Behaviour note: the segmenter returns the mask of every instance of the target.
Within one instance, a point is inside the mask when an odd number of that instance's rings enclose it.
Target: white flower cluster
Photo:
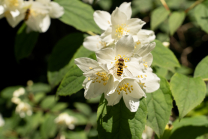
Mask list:
[[[115,9],[111,15],[107,12],[103,11],[94,11],[94,19],[97,24],[104,32],[99,36],[90,36],[86,38],[83,44],[86,48],[96,53],[97,61],[87,58],[78,58],[74,60],[77,65],[84,73],[83,73],[86,78],[83,83],[85,90],[84,94],[87,99],[95,97],[103,93],[105,94],[105,97],[108,101],[108,105],[114,105],[118,103],[122,97],[128,109],[132,112],[136,112],[139,106],[139,102],[142,97],[146,97],[146,93],[150,93],[155,91],[159,88],[160,84],[159,85],[160,79],[152,71],[150,65],[152,64],[153,58],[152,54],[150,52],[155,48],[155,42],[153,42],[155,36],[153,31],[145,30],[141,29],[145,22],[139,19],[135,18],[131,18],[132,11],[131,7],[131,3],[124,2],[120,7]]]
[[[70,116],[66,113],[62,113],[55,119],[55,123],[59,125],[60,126],[66,126],[70,129],[74,129],[75,127],[75,125],[74,125],[76,121],[76,119],[74,117]]]
[[[13,103],[17,104],[16,111],[16,113],[18,113],[22,119],[23,118],[27,115],[30,116],[32,115],[32,110],[31,106],[27,103],[22,101],[20,98],[20,96],[24,95],[25,93],[25,89],[21,87],[21,88],[18,89],[14,91],[13,96],[11,100]]]
[[[0,115],[0,127],[4,126],[5,122],[1,114]]]
[[[33,30],[33,31],[42,32],[46,32],[48,29],[50,25],[50,18],[58,18],[62,16],[64,12],[64,9],[57,3],[50,0],[37,0],[35,1],[31,0],[27,1],[21,0],[0,0],[0,19],[4,17],[6,18],[9,24],[13,27],[17,26],[22,20],[24,20],[28,27],[28,31]]]

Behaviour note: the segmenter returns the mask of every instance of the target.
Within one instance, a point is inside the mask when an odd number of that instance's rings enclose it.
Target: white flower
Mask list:
[[[106,64],[100,64],[96,61],[89,58],[78,58],[76,59],[75,60],[75,64],[84,72],[83,74],[86,78],[83,83],[83,85],[85,89],[84,95],[86,99],[94,98],[105,92],[107,92],[110,87],[113,83],[113,79],[111,75],[110,75],[108,71],[107,66]]]
[[[131,57],[133,56],[134,48],[134,42],[132,37],[125,35],[127,36],[123,36],[117,43],[115,47],[116,48],[107,48],[96,52],[97,59],[99,63],[106,63],[109,70],[114,76],[114,77],[119,79],[125,75],[126,76],[131,77],[135,76],[140,73],[138,72],[145,68],[142,62],[141,61],[142,58],[140,57]],[[119,65],[120,61],[123,61],[122,68],[119,69],[119,70],[123,70],[119,73],[118,72]]]
[[[141,88],[137,82],[134,78],[126,78],[124,77],[123,79],[119,81],[115,81],[114,86],[111,91],[107,92],[105,98],[106,96],[107,102],[108,100],[108,105],[112,106],[118,103],[122,97],[123,95],[123,99],[127,108],[132,112],[136,112],[139,106],[140,100],[141,98],[146,96],[144,92]]]
[[[153,134],[153,131],[151,127],[150,129],[150,127],[145,125],[145,129],[142,134],[142,138],[145,139],[151,139]]]
[[[16,97],[13,97],[11,100],[13,103],[18,104],[21,102],[20,98]]]
[[[20,88],[14,91],[13,96],[14,97],[18,97],[25,94],[25,89],[22,87],[20,87]]]
[[[24,1],[22,0],[2,0],[0,4],[0,19],[4,17],[5,17],[10,25],[11,26],[14,28],[20,21],[24,19],[24,15],[25,9],[23,9]]]
[[[169,47],[170,43],[168,42],[164,42],[162,43],[165,47]]]
[[[61,17],[64,13],[64,8],[57,3],[50,0],[35,0],[43,4],[49,8],[49,16],[52,18],[57,18]]]
[[[31,106],[27,103],[23,102],[21,102],[17,105],[16,109],[16,113],[18,113],[22,119],[23,118],[27,115],[30,116],[32,115],[32,110]]]
[[[109,45],[108,46],[106,42],[102,41],[101,37],[98,35],[94,35],[96,36],[89,36],[84,39],[84,41],[83,46],[88,49],[88,50],[93,51],[95,52],[101,50],[99,49],[103,49],[108,47],[112,47],[116,46],[113,44]]]
[[[1,114],[0,115],[0,127],[4,126],[5,122]]]
[[[95,11],[94,14],[94,19],[97,24],[101,29],[105,31],[101,36],[102,39],[108,44],[117,42],[122,36],[127,35],[132,35],[133,37],[137,37],[136,35],[145,23],[141,20],[136,18],[131,18],[132,13],[131,4],[132,3],[127,3],[125,2],[121,4],[120,7],[115,9],[111,16],[108,12],[102,11]]]
[[[61,7],[58,3],[54,2],[52,2],[49,0],[38,0],[36,1],[30,1],[26,2],[25,1],[28,14],[28,19],[26,19],[26,23],[28,26],[29,27],[28,32],[31,30],[41,32],[45,32],[47,31],[49,27],[51,22],[50,17],[53,18],[58,18],[63,15],[64,11],[63,7]]]
[[[76,121],[76,119],[74,117],[70,116],[66,113],[62,113],[55,119],[55,123],[57,123],[59,125],[66,126],[64,125],[68,126],[69,129],[74,129],[75,127],[75,125],[74,125]]]

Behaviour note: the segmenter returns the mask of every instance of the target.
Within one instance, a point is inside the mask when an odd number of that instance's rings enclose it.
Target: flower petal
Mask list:
[[[97,10],[97,11],[94,12],[93,17],[94,15],[94,20],[99,27],[103,30],[105,30],[110,26],[111,22],[111,16],[108,12],[102,11]]]
[[[122,57],[123,55],[128,56],[126,55],[131,56],[132,52],[133,54],[134,48],[134,41],[132,37],[133,36],[127,35],[124,36],[117,42],[116,47],[116,55],[119,55],[119,53]]]
[[[124,2],[119,6],[119,10],[120,10],[124,13],[126,14],[128,20],[129,19],[130,19],[132,14],[131,3],[132,2],[126,3],[128,2]]]
[[[101,40],[100,36],[96,35],[97,36],[89,36],[84,39],[84,41],[83,46],[89,50],[91,51],[95,51],[93,52],[100,50],[103,46],[101,44]]]
[[[124,70],[124,72],[128,69],[131,73],[133,76],[134,77],[140,74],[144,68],[143,67],[142,63],[140,63],[138,62],[142,59],[140,58],[135,58],[133,56],[129,62],[125,62],[126,67],[127,66]]]
[[[18,16],[14,17],[12,16],[11,12],[6,14],[6,18],[8,22],[10,25],[10,26],[14,27],[13,28],[17,26],[21,20],[23,20],[24,17],[23,14],[19,14]]]
[[[146,88],[145,86],[146,93],[151,93],[159,89],[160,85],[160,78],[158,78],[156,74],[153,73],[149,74],[151,73],[147,74],[147,76],[152,76],[152,79],[150,80],[147,79],[146,83],[145,81]]]
[[[141,40],[146,40],[150,41],[150,42],[155,40],[155,36],[154,31],[150,30],[141,29],[138,33],[137,35],[140,41]]]
[[[0,5],[0,15],[4,13],[5,9],[4,6]]]
[[[139,49],[137,53],[141,56],[143,57],[144,56],[150,53],[155,47],[156,43],[155,42],[151,42],[151,43],[145,45]]]
[[[40,19],[39,28],[40,30],[38,31],[42,32],[46,32],[48,29],[50,25],[50,21],[51,23],[49,15],[47,15],[43,17],[42,22]]]
[[[115,56],[115,52],[114,49],[110,48],[105,48],[107,49],[103,49],[101,50],[96,52],[97,61],[100,63],[110,63],[114,60]]]
[[[138,110],[140,103],[140,99],[136,99],[131,97],[132,96],[126,95],[124,94],[123,96],[124,102],[127,108],[132,112],[136,112]]]
[[[64,13],[64,8],[58,4],[59,3],[53,2],[52,1],[49,3],[50,9],[49,14],[51,18],[57,18],[61,17]]]
[[[150,53],[148,54],[143,57],[143,61],[148,63],[146,64],[149,66],[152,64],[153,60],[153,55]]]
[[[105,32],[101,34],[101,38],[105,43],[106,41],[107,45],[109,45],[113,43],[114,39],[112,37],[112,27],[108,27],[106,31]]]
[[[84,57],[80,57],[82,58],[76,58],[74,61],[77,66],[85,73],[90,71],[94,69],[100,68],[101,69],[99,65],[98,66],[98,62],[92,59]]]
[[[132,35],[136,35],[140,30],[145,23],[145,22],[140,19],[136,18],[132,18],[128,20],[127,19],[126,25],[128,26],[127,29],[128,29],[130,34]]]
[[[126,14],[122,12],[119,8],[116,8],[113,12],[111,16],[111,20],[112,24],[113,27],[117,27],[117,25],[125,24],[127,20],[127,18]]]

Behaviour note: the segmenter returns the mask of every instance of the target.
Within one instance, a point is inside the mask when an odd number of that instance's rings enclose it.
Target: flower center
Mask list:
[[[105,72],[97,72],[96,75],[97,77],[92,80],[95,80],[91,83],[99,82],[97,83],[101,83],[102,82],[104,86],[106,85],[109,79],[108,74]],[[90,80],[90,77],[88,77],[88,80]]]
[[[130,30],[127,29],[128,25],[124,24],[120,24],[122,25],[117,25],[115,37],[116,36],[120,38],[124,35],[128,35],[127,34]]]
[[[127,96],[129,92],[130,94],[132,90],[133,92],[133,85],[130,86],[129,83],[127,83],[125,84],[119,85],[119,86],[116,91],[117,91],[120,96],[120,94],[123,90]]]

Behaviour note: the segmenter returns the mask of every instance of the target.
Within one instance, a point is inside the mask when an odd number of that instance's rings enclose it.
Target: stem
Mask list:
[[[95,36],[96,34],[90,31],[87,31],[88,34],[92,36]]]
[[[199,4],[205,0],[199,0],[197,1],[190,6],[190,7],[185,10],[185,13],[187,13],[192,9]]]
[[[170,10],[166,2],[164,1],[166,0],[160,0],[163,5],[167,11],[171,11]]]
[[[202,79],[206,82],[207,80],[208,82],[208,78],[207,78]]]

